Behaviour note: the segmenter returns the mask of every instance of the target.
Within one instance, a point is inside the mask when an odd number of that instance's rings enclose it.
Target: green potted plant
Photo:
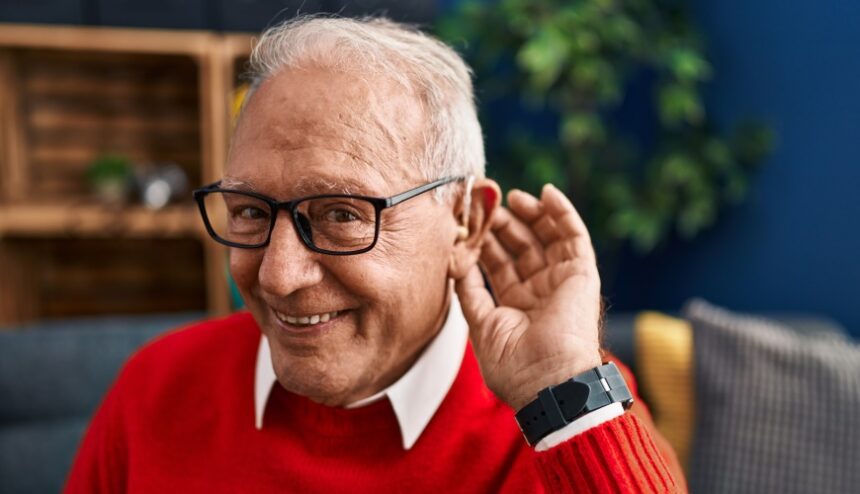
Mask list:
[[[111,205],[123,204],[128,200],[132,179],[132,166],[129,159],[122,156],[109,154],[99,156],[89,166],[87,170],[87,180],[91,189],[99,200]]]
[[[688,19],[683,2],[639,0],[587,0],[574,2],[559,0],[502,0],[494,3],[466,0],[438,23],[438,35],[460,49],[476,71],[476,87],[484,128],[507,144],[488,157],[501,184],[535,191],[547,181],[567,190],[590,227],[599,251],[611,252],[628,243],[645,255],[674,234],[690,239],[715,222],[720,207],[743,200],[752,172],[770,151],[775,136],[767,126],[747,121],[725,136],[709,120],[700,89],[713,75],[713,69],[704,54],[700,37]],[[623,120],[616,115],[632,88],[646,86],[651,94],[642,113],[655,115],[648,127],[649,149],[645,150],[622,127]],[[488,107],[517,95],[524,120],[488,118]],[[540,132],[529,130],[529,121],[551,122]]]

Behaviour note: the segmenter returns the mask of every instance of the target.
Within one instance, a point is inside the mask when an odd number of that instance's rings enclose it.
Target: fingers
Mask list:
[[[529,218],[534,236],[541,242],[545,249],[544,256],[547,262],[555,262],[563,260],[571,260],[578,257],[593,258],[594,254],[589,233],[582,219],[569,199],[559,189],[548,183],[542,190],[540,200],[524,192],[517,191],[515,202],[509,197],[512,212],[523,218]]]
[[[537,303],[534,296],[531,292],[532,288],[532,283],[530,279],[522,279],[516,268],[516,264],[492,232],[488,232],[485,237],[481,258],[481,264],[485,267],[489,282],[498,301],[504,305],[514,306],[523,309],[530,307]],[[536,273],[540,274],[541,270]]]
[[[508,194],[508,204],[510,209],[522,220],[527,223],[532,223],[543,215],[544,211],[540,201],[529,193],[516,189],[512,189]]]
[[[546,260],[544,254],[544,247],[528,225],[505,208],[499,208],[493,218],[491,229],[501,247],[509,254],[507,257],[514,260],[515,269],[521,279],[526,279],[539,270],[546,266]]]
[[[481,256],[481,262],[486,268],[495,293],[505,293],[511,288],[527,281],[550,263],[579,259],[589,261],[594,259],[594,253],[587,228],[571,202],[564,194],[552,185],[548,184],[543,188],[540,200],[524,191],[512,190],[508,195],[509,209],[499,208],[493,216],[491,230],[487,233]]]
[[[517,217],[530,226],[533,235],[545,246],[546,246],[557,240],[559,236],[554,219],[546,213],[543,202],[530,194],[526,192],[514,189],[509,192],[508,197],[509,206],[511,210]]]
[[[561,237],[568,237],[581,235],[588,236],[588,231],[584,223],[573,205],[564,193],[551,184],[547,184],[543,187],[540,200],[528,193],[515,189],[511,190],[508,196],[509,207],[512,213],[524,222],[531,225],[536,235],[545,245]]]
[[[556,242],[547,248],[547,257],[554,259],[570,260],[577,259],[584,260],[588,264],[596,264],[595,254],[587,227],[571,202],[564,194],[552,185],[546,185],[543,190],[542,196],[545,210],[553,220],[561,242]]]
[[[546,213],[555,222],[558,232],[564,237],[569,237],[582,236],[590,239],[588,231],[580,216],[571,202],[563,193],[551,184],[547,184],[542,191],[542,202]]]
[[[491,229],[494,233],[515,258],[525,254],[529,249],[538,250],[542,250],[542,246],[529,227],[525,223],[515,216],[507,209],[503,208],[499,208],[493,216],[492,220]]]
[[[485,287],[483,278],[477,265],[474,265],[467,274],[467,275],[455,283],[455,289],[462,307],[464,315],[470,328],[478,328],[484,320],[495,308],[495,304],[492,297]]]
[[[486,269],[490,283],[496,293],[504,293],[513,285],[521,282],[520,276],[516,269],[515,264],[508,251],[503,247],[491,230],[485,235],[480,260]]]
[[[540,240],[544,246],[549,246],[561,238],[562,238],[555,221],[550,215],[543,215],[538,220],[533,223],[532,227],[536,235]]]

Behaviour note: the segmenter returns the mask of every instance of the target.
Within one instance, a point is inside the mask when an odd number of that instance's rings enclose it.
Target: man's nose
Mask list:
[[[259,280],[261,288],[275,296],[286,296],[298,290],[312,286],[320,283],[323,277],[323,270],[318,260],[319,254],[308,249],[299,236],[293,224],[290,214],[285,211],[280,211],[271,234],[270,241],[265,250],[259,272]]]

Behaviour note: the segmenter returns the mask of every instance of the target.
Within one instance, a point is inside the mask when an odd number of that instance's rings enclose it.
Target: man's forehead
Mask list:
[[[389,184],[411,183],[422,176],[417,166],[423,152],[423,109],[418,101],[409,95],[380,94],[376,90],[372,96],[363,97],[350,88],[357,80],[347,74],[299,70],[278,74],[264,83],[250,101],[238,125],[232,145],[224,183],[247,189],[256,188],[279,189],[271,192],[296,194],[335,193],[364,194],[369,195],[383,193]],[[363,82],[365,89],[379,89]]]
[[[373,144],[392,148],[409,147],[422,141],[425,127],[423,105],[420,98],[411,91],[382,76],[366,76],[323,69],[294,69],[280,72],[264,82],[254,94],[248,104],[248,121],[244,122],[258,125],[275,126],[281,129],[301,129],[310,131],[310,140],[315,135],[326,135],[332,132],[354,134],[349,137],[370,140]],[[281,136],[289,141],[287,145],[296,145],[308,139],[304,132]]]

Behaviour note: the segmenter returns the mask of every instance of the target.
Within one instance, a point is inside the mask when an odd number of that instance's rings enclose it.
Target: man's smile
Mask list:
[[[271,306],[269,308],[273,316],[274,322],[280,329],[293,333],[317,332],[328,328],[337,322],[342,320],[355,310],[354,309],[345,307],[336,310],[316,309],[301,310],[293,309],[284,309],[278,310]]]
[[[338,311],[326,312],[317,314],[300,316],[293,316],[274,310],[276,317],[282,322],[294,325],[313,325],[327,322],[331,319],[336,318],[339,313]]]

